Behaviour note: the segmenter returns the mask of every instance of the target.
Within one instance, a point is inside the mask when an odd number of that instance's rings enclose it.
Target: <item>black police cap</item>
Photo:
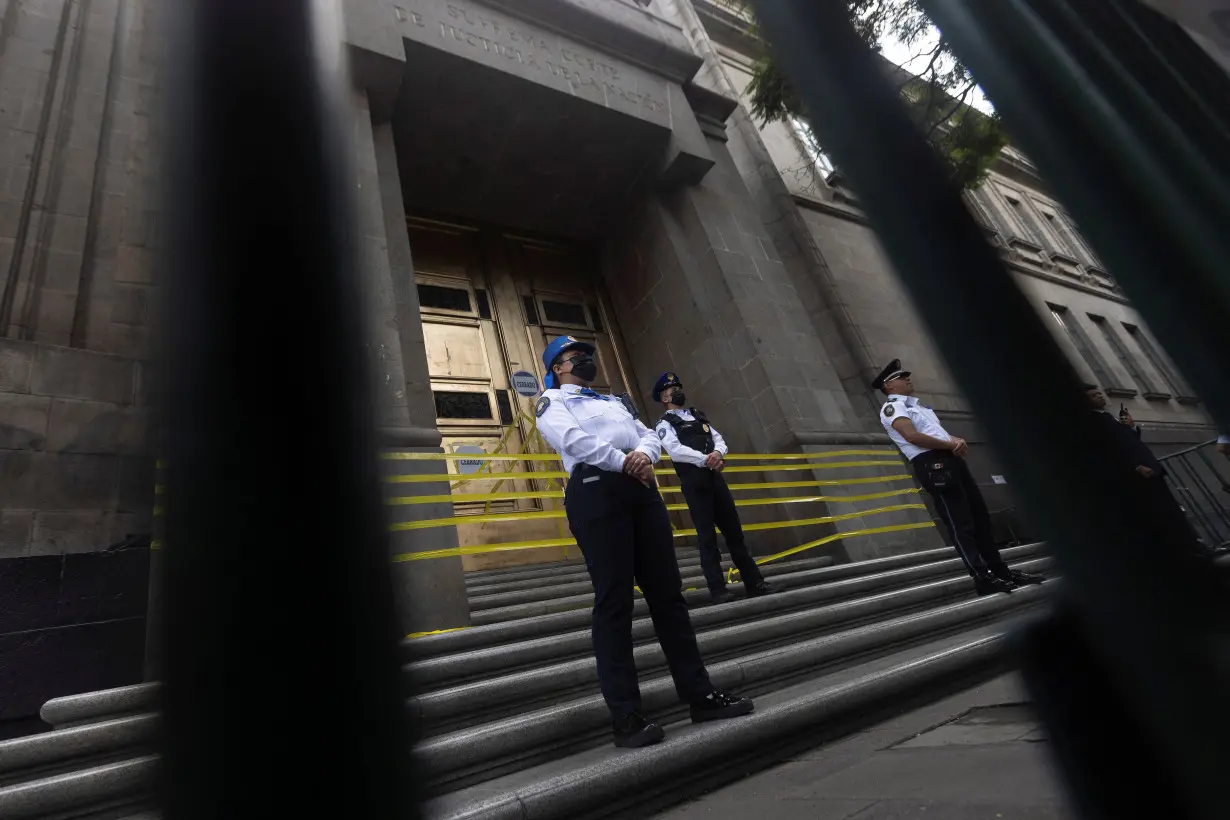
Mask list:
[[[894,379],[902,377],[907,377],[911,375],[910,371],[903,370],[900,359],[894,359],[886,366],[871,384],[872,389],[882,390],[885,383]]]

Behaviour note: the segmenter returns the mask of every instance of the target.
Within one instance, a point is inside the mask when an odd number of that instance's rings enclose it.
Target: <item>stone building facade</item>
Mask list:
[[[977,446],[977,473],[1001,507],[1010,504],[974,420],[915,317],[855,200],[835,176],[814,173],[799,135],[787,123],[758,127],[739,100],[757,47],[727,10],[700,0],[362,0],[341,0],[354,81],[348,103],[375,367],[379,370],[379,423],[400,453],[532,448],[532,390],[517,390],[539,372],[542,347],[557,332],[591,337],[599,348],[602,387],[631,393],[650,414],[648,390],[662,370],[676,370],[737,451],[818,452],[879,441],[878,401],[866,384],[888,359],[902,357],[940,413]],[[129,682],[140,677],[149,553],[139,542],[154,529],[156,457],[150,407],[151,317],[161,244],[158,188],[166,56],[157,0],[0,0],[0,465],[0,693],[0,720],[27,715],[49,696]],[[973,205],[1041,311],[1056,311],[1091,382],[1113,389],[1163,448],[1203,440],[1211,434],[1202,411],[1026,160],[1009,153]],[[462,558],[398,562],[398,585],[432,604],[402,613],[407,631],[449,628],[467,623]],[[460,528],[398,532],[391,549],[402,555],[499,536]],[[867,557],[940,543],[932,530],[846,541],[845,557]],[[391,508],[399,521],[449,515],[453,503]],[[441,474],[439,462],[391,461],[399,470]],[[484,492],[496,482],[469,477],[454,492]],[[442,476],[414,491],[449,493]],[[900,512],[885,523],[925,520],[926,514]]]

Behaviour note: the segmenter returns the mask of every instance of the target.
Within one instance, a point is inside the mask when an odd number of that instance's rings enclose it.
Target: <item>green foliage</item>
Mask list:
[[[982,182],[1008,139],[997,114],[984,114],[967,103],[977,86],[967,67],[961,62],[942,35],[932,44],[935,29],[916,0],[845,0],[851,20],[860,37],[878,53],[884,40],[891,38],[917,50],[919,58],[928,60],[926,68],[916,75],[901,71],[890,73],[899,88],[910,117],[946,163],[953,181],[964,188],[975,188]],[[810,123],[807,110],[787,79],[775,62],[771,52],[758,61],[748,89],[753,115],[763,122],[796,118]]]

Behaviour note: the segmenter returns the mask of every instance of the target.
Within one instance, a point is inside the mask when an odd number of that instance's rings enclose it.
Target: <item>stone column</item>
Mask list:
[[[409,474],[441,474],[446,473],[444,462],[387,459],[397,453],[442,453],[426,368],[425,354],[392,129],[387,123],[374,126],[367,91],[354,89],[351,99],[359,227],[358,240],[368,317],[368,348],[375,382],[375,413],[385,457],[380,464],[385,477]],[[470,617],[460,556],[414,560],[413,554],[457,547],[456,531],[451,526],[421,530],[393,530],[389,536],[398,613],[404,633],[468,626]],[[452,516],[451,503],[423,505],[389,505],[389,524]],[[438,483],[384,484],[386,500],[415,495],[448,495],[448,481]]]
[[[607,246],[606,276],[639,383],[649,385],[664,368],[679,371],[698,406],[705,408],[738,453],[819,452],[850,447],[810,445],[817,435],[842,436],[864,434],[874,419],[846,389],[826,338],[821,336],[755,205],[727,148],[724,120],[736,104],[711,92],[689,86],[688,93],[716,164],[698,184],[648,192]],[[753,508],[746,510],[746,521],[817,517],[856,511],[860,507],[842,503],[826,510],[822,504],[794,505],[783,509]],[[758,553],[788,547],[825,535],[825,527],[812,526],[793,532],[783,530],[760,533],[752,540]],[[887,515],[835,523],[829,531],[856,530],[884,523],[903,523],[910,515]],[[765,474],[769,481],[799,480],[807,474],[793,471]],[[878,467],[843,469],[841,477],[872,477]],[[901,539],[875,545],[900,552]],[[829,471],[816,471],[817,479],[834,477]],[[841,551],[840,543],[822,552]],[[880,492],[889,485],[873,485]]]

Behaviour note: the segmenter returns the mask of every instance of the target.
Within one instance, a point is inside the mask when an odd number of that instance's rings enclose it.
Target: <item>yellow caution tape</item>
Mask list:
[[[746,483],[738,484],[728,484],[728,488],[732,490],[763,489],[785,489],[818,486],[840,486],[870,484],[906,480],[913,480],[912,476],[904,474],[890,476],[840,479],[822,479],[787,482]],[[681,488],[675,487],[663,487],[662,491],[682,492]]]
[[[163,548],[163,540],[151,540],[151,550],[159,550]]]
[[[887,526],[835,533],[830,535],[755,561],[759,566],[812,549],[839,540],[850,537],[920,529],[936,526],[933,521]],[[738,571],[734,569],[732,577],[738,575]]]
[[[566,518],[566,512],[562,510],[541,511],[512,511],[501,513],[463,515],[396,523],[389,526],[390,531],[406,531],[467,524],[476,524],[515,521],[533,521]],[[772,498],[740,499],[735,501],[735,506],[760,506],[776,504],[873,500],[918,493],[918,488],[856,496],[817,496],[786,498]],[[746,525],[745,530],[756,528],[765,529],[811,524],[811,519],[802,521],[787,521],[776,524]],[[669,511],[686,511],[689,507],[685,504],[666,505]],[[917,509],[919,505],[908,505],[902,508]],[[695,534],[695,530],[688,530],[685,534]],[[874,513],[882,510],[872,510],[865,513]],[[834,518],[823,520],[840,520]]]
[[[415,475],[400,475],[388,476],[383,479],[387,483],[423,483],[460,482],[467,483],[475,481],[518,479],[524,480],[545,479],[565,479],[569,477],[568,473],[560,471],[502,471],[482,474],[471,474],[467,476],[459,476],[455,474]]]
[[[572,546],[576,544],[575,539],[569,538],[525,541],[486,545],[475,545],[395,555],[391,559],[395,562],[402,562],[498,552],[531,549]]]
[[[574,538],[561,538],[548,540],[537,540],[480,545],[473,545],[439,550],[400,554],[393,557],[394,562],[402,562],[467,555],[577,545]],[[908,510],[926,510],[925,504],[903,504],[845,514],[806,519],[749,524],[743,527],[744,532],[808,526],[845,520],[883,513]],[[418,529],[430,522],[406,522],[392,525],[391,529],[401,530]],[[536,514],[541,518],[559,518],[565,515],[564,511],[549,511]],[[697,534],[695,528],[673,531],[673,538]],[[438,519],[431,525],[440,526],[441,522],[454,523],[451,519]]]
[[[462,460],[475,461],[561,461],[561,457],[556,454],[479,453],[426,453],[404,452],[381,452],[378,457],[383,460],[436,461],[457,461]]]
[[[832,469],[867,466],[880,466],[891,465],[901,467],[901,459],[881,459],[872,460],[818,464],[781,465],[761,465],[726,467],[723,473],[771,472],[809,470]],[[673,471],[655,471],[660,475],[673,475]]]
[[[516,521],[531,521],[564,518],[567,514],[562,510],[549,510],[545,511],[523,511],[455,516],[395,523],[388,526],[390,531],[406,531],[447,526],[459,526],[463,524],[474,524]]]
[[[559,454],[465,453],[426,453],[404,452],[381,452],[378,457],[383,460],[444,461],[474,460],[479,461],[561,461]],[[745,461],[764,460],[807,460],[866,455],[877,456],[893,455],[896,451],[889,449],[858,449],[816,453],[794,454],[728,454],[724,459],[730,461],[741,460]],[[669,460],[669,455],[663,454],[663,460]]]
[[[789,454],[728,454],[723,458],[728,461],[769,459],[776,460],[805,460],[864,455],[875,455],[880,456],[897,455],[898,451],[891,449],[859,449],[853,450],[832,451],[821,453]]]
[[[406,635],[406,639],[415,639],[433,635],[443,634],[452,632],[461,631],[471,627],[458,627],[456,628],[449,628],[437,630],[411,633]]]
[[[437,503],[453,503],[458,504],[470,502],[528,499],[562,499],[565,491],[559,490],[549,490],[547,491],[508,492],[478,493],[462,493],[416,496],[410,496],[387,498],[384,503],[392,506]]]
[[[779,504],[810,503],[849,502],[873,500],[920,493],[918,487],[870,494],[845,496],[807,496],[783,498],[770,497],[745,499],[736,499],[734,504],[738,507],[747,506],[761,506]],[[667,509],[671,511],[686,511],[689,507],[685,504],[668,504]]]
[[[567,479],[571,474],[561,471],[501,471],[463,477],[452,474],[406,475],[388,476],[383,480],[387,483],[400,483],[465,482],[514,478],[523,480],[546,479]],[[786,465],[769,467],[762,465],[726,468],[725,473],[743,473],[833,469],[868,466],[881,467],[889,465],[900,466],[900,460],[884,460],[844,462],[825,464]],[[655,475],[664,477],[674,475],[673,470],[654,470]]]
[[[435,503],[461,503],[478,501],[563,498],[565,493],[558,491],[535,491],[459,494],[461,493],[397,497],[386,499],[385,503],[392,506]],[[892,476],[861,478],[814,480],[784,482],[740,483],[728,484],[728,488],[734,491],[761,489],[793,489],[820,486],[846,486],[912,480],[912,476],[901,474]],[[659,487],[661,493],[681,493],[681,487],[664,485]],[[856,497],[833,497],[833,500],[856,500]],[[540,475],[533,473],[519,474],[529,477]]]
[[[746,524],[742,528],[744,532],[759,531],[815,525],[851,519],[876,514],[908,510],[925,510],[926,506],[922,504],[903,504],[843,514],[805,519]],[[695,529],[674,530],[674,537],[681,537],[698,534]]]

